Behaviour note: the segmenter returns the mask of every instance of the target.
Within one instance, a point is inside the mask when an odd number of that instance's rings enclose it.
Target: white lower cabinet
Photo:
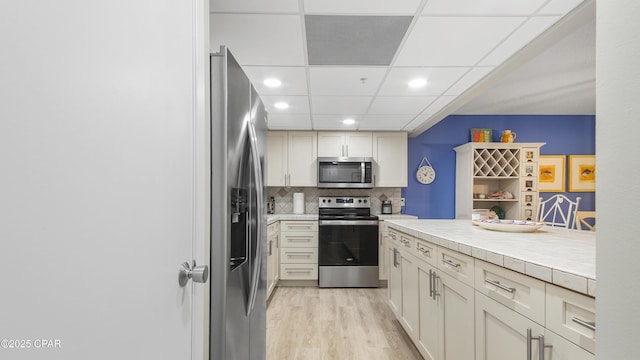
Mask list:
[[[433,296],[433,275],[436,269],[425,263],[420,263],[418,267],[419,289],[419,332],[416,344],[421,354],[425,360],[437,360],[441,358],[438,353],[439,347],[439,340],[442,336],[438,324],[438,303]]]
[[[545,345],[550,346],[545,348],[544,359],[549,360],[595,360],[595,355],[576,345],[551,331],[547,329],[545,332],[545,337],[544,339]]]
[[[401,318],[402,304],[402,272],[399,259],[400,255],[396,245],[391,241],[389,241],[387,246],[389,259],[388,280],[388,302],[392,311],[397,318]]]
[[[386,245],[389,260],[388,277],[388,297],[389,305],[403,327],[424,358],[430,360],[595,360],[595,299],[590,297],[469,256],[435,244],[438,239],[427,236],[416,238],[389,227]]]
[[[267,298],[269,298],[276,286],[279,280],[279,240],[280,234],[279,227],[279,222],[268,225],[267,234],[268,234],[267,239]]]
[[[379,280],[387,280],[388,274],[388,269],[389,265],[388,260],[389,259],[388,252],[387,244],[388,238],[388,229],[384,221],[379,221],[379,265]]]
[[[539,355],[537,341],[531,340],[532,346],[528,347],[527,332],[530,328],[532,337],[537,337],[544,334],[545,329],[540,325],[480,293],[476,293],[476,321],[475,325],[476,343],[475,360],[513,360],[542,359]],[[528,356],[528,351],[532,352]]]
[[[318,221],[281,221],[280,226],[280,280],[318,280]]]
[[[411,255],[404,251],[400,252],[401,282],[402,303],[401,314],[401,322],[410,337],[415,338],[418,333],[419,319],[419,300],[418,277],[418,271],[417,260]]]
[[[464,360],[473,359],[475,351],[474,340],[474,289],[426,263],[419,263],[419,291],[420,295],[419,326],[419,333],[417,341],[417,346],[423,357],[428,360]]]

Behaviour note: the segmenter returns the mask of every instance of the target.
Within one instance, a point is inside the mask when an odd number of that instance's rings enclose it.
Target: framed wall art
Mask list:
[[[569,192],[595,192],[596,169],[595,166],[595,155],[569,155]]]
[[[541,155],[539,158],[539,192],[565,192],[565,155]]]

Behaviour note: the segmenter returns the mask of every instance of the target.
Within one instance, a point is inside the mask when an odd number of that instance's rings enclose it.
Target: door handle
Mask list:
[[[199,283],[204,283],[208,280],[209,272],[208,266],[204,265],[196,266],[196,263],[194,259],[192,267],[188,262],[184,262],[180,267],[179,272],[179,284],[181,287],[185,287],[189,279],[193,279],[194,282]]]
[[[250,148],[250,152],[252,157],[253,171],[255,177],[256,203],[256,210],[257,214],[256,219],[256,261],[253,267],[251,277],[248,307],[246,313],[248,317],[254,307],[256,299],[260,277],[260,270],[262,266],[262,257],[263,227],[267,228],[264,223],[264,199],[264,185],[262,176],[262,168],[261,164],[256,131],[253,124],[249,121],[248,126],[248,132]]]

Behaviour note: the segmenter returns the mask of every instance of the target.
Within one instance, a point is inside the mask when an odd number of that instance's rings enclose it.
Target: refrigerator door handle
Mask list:
[[[254,307],[257,294],[260,277],[260,271],[262,263],[263,221],[264,191],[262,174],[262,170],[256,132],[254,125],[250,121],[248,124],[250,149],[253,166],[253,172],[255,177],[256,191],[256,209],[257,215],[256,224],[257,228],[256,235],[256,262],[253,267],[252,272],[251,288],[249,294],[249,305],[247,308],[247,315],[249,315]]]

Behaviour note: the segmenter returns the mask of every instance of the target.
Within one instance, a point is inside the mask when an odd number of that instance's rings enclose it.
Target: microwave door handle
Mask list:
[[[366,175],[365,162],[361,162],[361,183],[365,183],[366,181]]]
[[[254,307],[257,294],[260,276],[260,271],[262,264],[263,220],[264,192],[262,174],[262,169],[260,161],[260,156],[257,141],[257,137],[254,125],[250,121],[248,125],[249,135],[249,140],[253,166],[253,173],[255,177],[256,191],[256,228],[256,250],[255,255],[257,260],[252,269],[252,273],[251,286],[249,294],[249,305],[247,308],[247,317]]]

